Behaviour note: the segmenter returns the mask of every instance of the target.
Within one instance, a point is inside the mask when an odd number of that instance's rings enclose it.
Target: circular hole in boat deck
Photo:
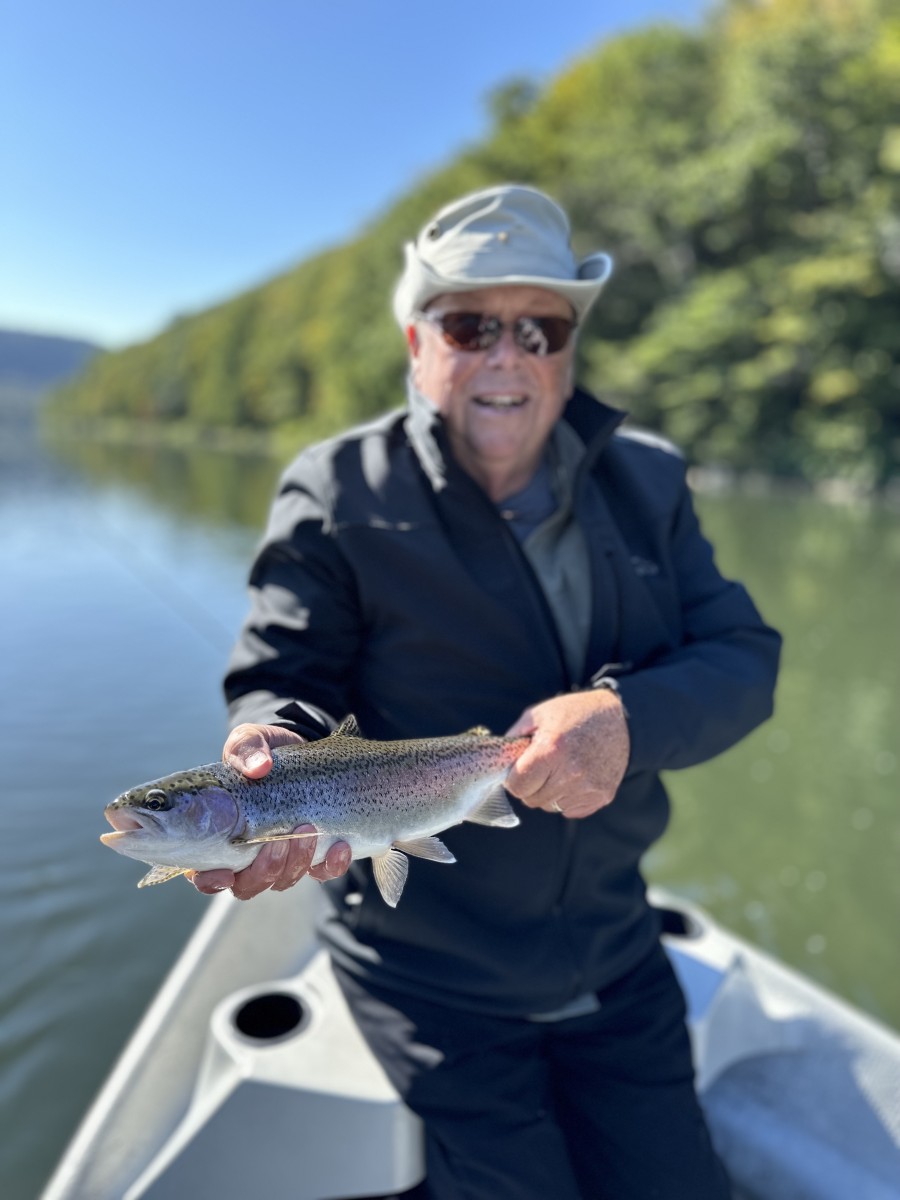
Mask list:
[[[296,995],[283,992],[271,992],[258,995],[242,1004],[236,1011],[233,1018],[236,1029],[246,1037],[254,1040],[269,1041],[286,1037],[299,1031],[308,1022],[308,1011]]]

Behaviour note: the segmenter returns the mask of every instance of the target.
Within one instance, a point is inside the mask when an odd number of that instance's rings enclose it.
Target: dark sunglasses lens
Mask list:
[[[454,312],[441,315],[438,322],[446,341],[457,349],[470,352],[486,350],[495,345],[501,336],[504,326],[499,317],[478,313]],[[539,356],[557,353],[567,345],[574,323],[563,317],[520,317],[514,324],[514,337],[517,344],[527,352]]]
[[[440,320],[440,325],[445,338],[458,349],[465,351],[475,351],[488,348],[498,340],[500,331],[495,322],[481,314],[460,312],[444,314]]]
[[[516,332],[515,337],[518,345],[528,352],[540,356],[557,353],[565,347],[569,339],[573,324],[564,317],[550,317],[520,318],[516,323]]]

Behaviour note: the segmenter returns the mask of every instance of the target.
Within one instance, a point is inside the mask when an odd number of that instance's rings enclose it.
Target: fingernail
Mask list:
[[[267,764],[268,760],[266,756],[263,752],[257,751],[252,754],[248,757],[246,765],[250,768],[254,768],[265,765]]]

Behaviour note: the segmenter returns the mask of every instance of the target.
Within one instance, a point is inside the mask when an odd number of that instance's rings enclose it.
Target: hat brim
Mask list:
[[[547,289],[565,297],[573,307],[577,323],[581,323],[608,280],[613,271],[613,259],[606,253],[596,253],[584,259],[578,268],[578,277],[573,279],[531,275],[511,275],[484,277],[449,277],[436,274],[419,256],[413,243],[406,245],[406,267],[394,295],[393,307],[396,318],[403,330],[409,325],[416,313],[422,311],[436,296],[503,286],[533,286]]]

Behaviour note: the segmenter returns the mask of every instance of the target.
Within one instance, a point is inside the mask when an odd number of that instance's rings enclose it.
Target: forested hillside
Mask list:
[[[483,141],[422,182],[356,237],[227,304],[176,322],[154,341],[101,357],[54,399],[53,417],[89,431],[125,421],[164,422],[169,430],[269,430],[282,448],[401,403],[405,353],[388,301],[401,264],[401,246],[437,206],[465,190],[504,179],[533,183],[550,191],[572,214],[577,250],[609,249],[618,269],[580,339],[581,381],[591,389],[677,441],[693,459],[814,479],[837,476],[875,487],[900,470],[900,8],[899,0],[728,0],[698,30],[656,26],[604,43],[544,86],[513,80],[490,97],[491,130]]]

